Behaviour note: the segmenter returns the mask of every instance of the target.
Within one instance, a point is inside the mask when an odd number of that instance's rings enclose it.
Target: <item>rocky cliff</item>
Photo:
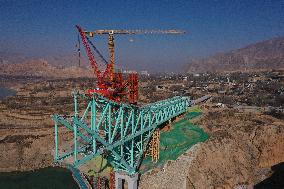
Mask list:
[[[221,111],[217,110],[209,110],[201,118],[194,121],[202,126],[210,135],[209,140],[194,146],[181,156],[175,161],[168,161],[162,170],[158,169],[154,170],[146,174],[141,177],[140,187],[144,189],[148,188],[155,189],[170,189],[175,188],[188,189],[233,188],[251,188],[257,183],[268,177],[272,174],[270,167],[284,161],[284,153],[283,149],[284,143],[284,126],[283,121],[265,115],[248,113],[242,113],[232,110]]]

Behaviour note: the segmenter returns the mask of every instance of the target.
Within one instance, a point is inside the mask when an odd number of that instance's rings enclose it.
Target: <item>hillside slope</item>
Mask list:
[[[0,75],[19,76],[33,76],[44,77],[59,78],[80,77],[93,77],[92,71],[85,68],[84,68],[72,66],[73,67],[61,68],[57,67],[50,64],[46,61],[41,59],[37,60],[33,60],[23,63],[14,64],[2,63],[0,65]]]
[[[210,71],[208,72],[229,71],[243,71],[247,70],[270,69],[275,69],[284,68],[284,37],[279,37],[281,38],[276,38],[268,40],[253,44],[243,48],[235,50],[225,53],[220,53],[215,55],[208,58],[196,60],[191,61],[187,66],[187,72],[194,73],[198,72],[200,73]]]

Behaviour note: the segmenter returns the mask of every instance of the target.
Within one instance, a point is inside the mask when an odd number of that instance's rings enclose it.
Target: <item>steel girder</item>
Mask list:
[[[168,99],[144,106],[140,107],[131,105],[113,102],[95,93],[92,97],[74,92],[74,109],[75,113],[69,119],[61,115],[54,115],[53,119],[55,123],[55,161],[59,162],[67,158],[71,158],[74,166],[78,166],[86,162],[99,155],[104,155],[116,170],[121,170],[131,175],[136,173],[143,157],[143,153],[154,130],[161,124],[185,112],[190,104],[189,98],[180,96]],[[59,132],[58,127],[61,125],[73,132],[73,143],[71,150],[59,155]],[[78,97],[82,97],[87,103],[86,107],[79,116],[78,103]]]

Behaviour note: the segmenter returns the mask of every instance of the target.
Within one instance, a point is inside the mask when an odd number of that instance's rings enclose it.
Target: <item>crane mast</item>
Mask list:
[[[114,66],[115,62],[114,64],[115,59],[114,48],[114,38],[113,33],[109,33],[108,37],[108,41],[109,55],[110,59],[109,57],[110,71],[110,79],[113,80],[114,76],[114,68],[115,70]]]

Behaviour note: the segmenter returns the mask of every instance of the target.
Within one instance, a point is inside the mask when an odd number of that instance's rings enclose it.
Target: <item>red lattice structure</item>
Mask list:
[[[94,36],[88,32],[84,31],[80,26],[76,25],[82,41],[86,51],[86,53],[92,68],[95,76],[97,78],[97,82],[95,88],[87,90],[87,94],[91,97],[93,93],[97,93],[107,98],[116,102],[127,102],[132,104],[136,104],[138,99],[138,73],[132,73],[128,74],[128,79],[123,79],[122,73],[118,72],[114,72],[114,49],[113,36],[108,39],[113,41],[109,42],[110,56],[110,63],[107,63],[106,69],[102,72],[99,68],[91,49],[89,44],[90,40],[86,36],[88,33],[90,36]],[[114,34],[112,32],[111,36]]]

